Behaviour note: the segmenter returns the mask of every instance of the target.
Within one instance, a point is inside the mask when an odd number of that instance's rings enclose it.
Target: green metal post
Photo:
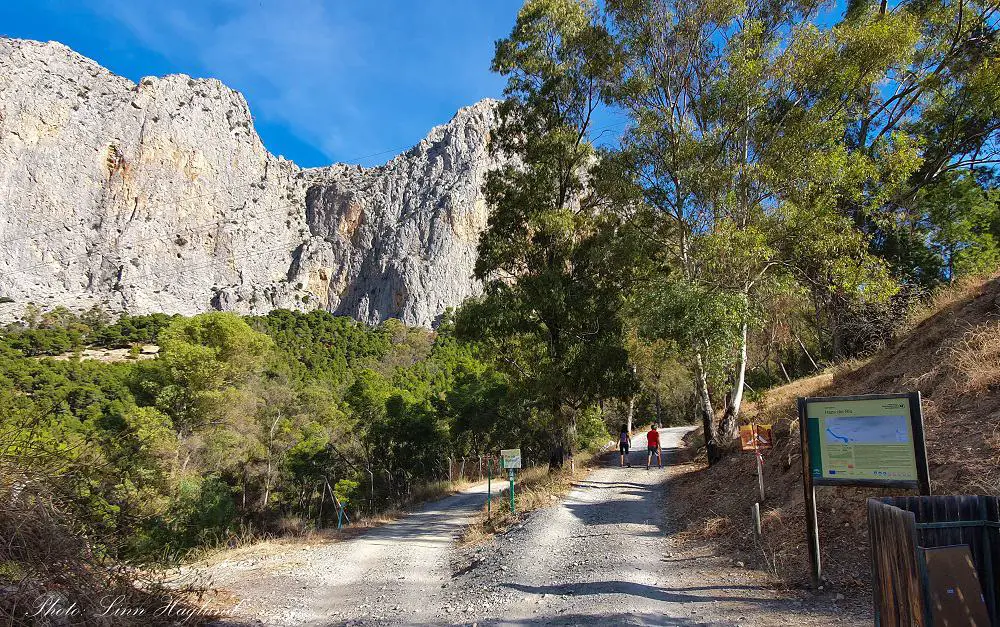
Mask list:
[[[510,493],[510,510],[512,514],[515,512],[514,487],[514,469],[510,467],[509,471]]]

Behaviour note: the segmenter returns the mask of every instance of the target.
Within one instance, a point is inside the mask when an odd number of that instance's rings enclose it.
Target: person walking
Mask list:
[[[626,463],[626,459],[629,452],[630,444],[630,435],[628,432],[626,425],[622,425],[619,435],[619,448],[621,457],[621,461],[620,463],[621,467],[625,467]],[[631,467],[631,463],[627,465]]]
[[[647,432],[647,450],[648,452],[646,468],[649,469],[652,458],[655,452],[657,458],[659,467],[662,468],[662,457],[659,434],[655,424],[651,424],[649,432]]]

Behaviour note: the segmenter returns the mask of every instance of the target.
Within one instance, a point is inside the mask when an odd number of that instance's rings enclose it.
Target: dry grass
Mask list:
[[[952,306],[974,298],[978,292],[982,289],[983,285],[1000,278],[1000,271],[980,276],[971,276],[963,277],[947,289],[941,290],[934,294],[927,304],[916,309],[909,317],[900,331],[901,336],[912,331],[929,319]]]
[[[472,485],[472,482],[465,479],[460,479],[450,482],[445,480],[422,485],[413,490],[401,507],[405,509],[427,502],[439,499],[463,491]]]
[[[758,543],[750,525],[750,506],[758,499],[753,456],[733,454],[711,468],[702,462],[690,464],[674,483],[670,499],[685,537],[693,541],[708,542],[736,558],[778,574],[788,584],[804,583],[808,578],[799,438],[795,399],[800,396],[823,396],[903,392],[918,389],[922,394],[929,462],[934,493],[1000,494],[1000,314],[1000,277],[965,282],[939,295],[932,307],[918,313],[893,345],[864,361],[846,362],[816,375],[771,390],[759,402],[747,405],[742,419],[774,424],[776,448],[765,456],[766,503],[761,506],[763,537]],[[818,509],[825,576],[840,587],[867,587],[869,575],[865,502],[868,497],[894,494],[899,491],[827,487],[818,489]],[[724,532],[719,532],[725,518],[733,524]]]
[[[174,601],[176,612],[191,612],[190,624],[198,624],[218,617],[199,608],[205,591],[203,582],[161,572],[153,572],[131,566],[102,555],[80,532],[61,504],[61,499],[30,473],[4,474],[11,467],[0,462],[0,494],[4,495],[0,508],[0,601],[0,624],[62,625],[134,625],[131,616],[105,615],[110,599],[119,599],[118,607],[144,615],[143,624],[173,624],[174,620],[162,610]],[[72,611],[76,612],[68,616],[55,613],[59,609]],[[9,481],[12,476],[22,477],[20,482]],[[47,606],[52,612],[39,614]]]
[[[496,492],[492,500],[492,511],[487,513],[486,506],[468,526],[462,536],[460,542],[465,545],[476,545],[486,541],[494,535],[504,533],[527,517],[532,511],[548,506],[561,499],[573,486],[574,482],[584,479],[599,456],[588,453],[576,454],[576,472],[571,471],[568,466],[561,470],[550,472],[546,466],[536,466],[522,470],[517,476],[515,486],[515,514],[509,512],[509,488],[504,487]],[[493,481],[505,487],[506,479]]]
[[[732,521],[729,517],[715,516],[705,520],[705,522],[701,529],[702,535],[707,538],[714,538],[729,533],[732,528]]]
[[[947,360],[958,391],[962,393],[993,390],[1000,385],[1000,322],[993,321],[985,323],[967,331],[947,350]]]

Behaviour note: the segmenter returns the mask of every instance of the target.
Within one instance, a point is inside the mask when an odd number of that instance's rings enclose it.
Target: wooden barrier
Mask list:
[[[967,544],[971,552],[993,626],[1000,626],[1000,580],[994,572],[994,564],[1000,564],[1000,498],[979,496],[907,496],[868,499],[868,522],[872,560],[876,624],[886,626],[907,625],[930,626],[920,549]]]
[[[917,560],[917,537],[913,513],[891,506],[871,497],[868,501],[868,523],[872,560],[872,582],[874,597],[876,625],[890,626],[911,625],[918,627],[925,627],[925,622],[922,591]]]

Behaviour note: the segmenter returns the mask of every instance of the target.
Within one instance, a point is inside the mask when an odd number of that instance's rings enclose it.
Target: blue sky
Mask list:
[[[500,97],[505,81],[488,70],[496,40],[509,34],[522,0],[109,0],[0,0],[0,35],[61,42],[135,82],[143,76],[183,73],[198,77],[215,77],[247,96],[257,129],[268,149],[307,167],[338,162],[380,164],[421,140],[433,126],[446,122],[460,108],[486,97]]]

